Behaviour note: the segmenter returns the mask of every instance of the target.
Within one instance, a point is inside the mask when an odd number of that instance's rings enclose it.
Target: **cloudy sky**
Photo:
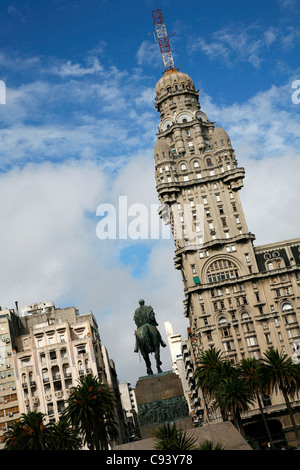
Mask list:
[[[1,0],[0,35],[0,78],[6,86],[5,104],[0,104],[0,263],[0,306],[13,309],[16,300],[20,306],[52,299],[57,307],[77,306],[82,314],[91,310],[97,319],[102,341],[115,363],[120,382],[128,381],[134,386],[139,376],[145,375],[145,365],[134,351],[134,331],[133,314],[140,298],[153,306],[165,341],[164,321],[171,321],[174,331],[186,336],[187,321],[183,316],[183,287],[180,274],[173,266],[173,243],[170,237],[100,239],[99,228],[103,207],[115,207],[117,228],[124,211],[118,204],[126,200],[125,220],[131,224],[136,207],[143,207],[149,215],[149,225],[158,223],[153,154],[159,116],[153,105],[155,85],[163,73],[163,64],[155,38],[152,10],[162,8],[176,66],[192,77],[200,95],[201,107],[210,119],[229,132],[240,165],[246,169],[245,186],[241,193],[249,230],[256,235],[255,245],[295,238],[300,235],[299,213],[300,141],[300,81],[299,47],[300,43],[299,0],[213,0],[209,2],[161,0],[159,4],[151,0]],[[171,370],[171,358],[168,350],[163,350],[163,370]]]

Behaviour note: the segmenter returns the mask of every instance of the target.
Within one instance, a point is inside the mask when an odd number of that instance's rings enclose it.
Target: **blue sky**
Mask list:
[[[137,378],[145,373],[145,366],[134,353],[133,312],[141,297],[155,308],[163,337],[165,321],[171,321],[174,331],[185,337],[187,322],[182,313],[183,287],[180,274],[173,268],[173,243],[171,239],[137,240],[99,240],[96,234],[98,221],[97,208],[103,204],[118,205],[120,196],[128,197],[128,205],[141,204],[147,208],[158,203],[155,189],[153,153],[159,116],[154,107],[155,85],[164,71],[158,45],[154,38],[153,9],[162,8],[176,66],[191,76],[199,92],[201,107],[210,119],[229,133],[240,165],[246,168],[245,186],[241,194],[249,230],[256,235],[256,245],[298,237],[300,230],[296,209],[299,204],[299,177],[300,105],[292,101],[292,83],[300,78],[299,52],[300,40],[298,0],[213,0],[209,2],[161,0],[159,4],[150,0],[129,1],[113,0],[1,0],[0,35],[0,79],[6,84],[6,104],[0,104],[0,214],[1,218],[0,245],[1,276],[0,305],[13,309],[16,300],[22,305],[52,299],[58,307],[74,305],[83,313],[92,309],[97,319],[102,340],[115,362],[120,381],[129,381],[134,385]],[[164,370],[170,370],[170,353],[163,351]]]

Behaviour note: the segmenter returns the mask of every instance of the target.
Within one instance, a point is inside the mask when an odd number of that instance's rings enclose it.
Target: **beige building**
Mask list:
[[[16,387],[16,379],[13,364],[13,347],[12,338],[20,332],[20,323],[18,317],[13,310],[6,309],[4,310],[0,309],[0,314],[0,449],[2,449],[3,445],[2,441],[4,432],[8,429],[8,425],[14,420],[20,416],[19,404]]]
[[[239,166],[229,137],[225,130],[216,126],[201,109],[193,82],[187,74],[173,69],[166,71],[156,86],[156,107],[160,114],[160,120],[154,152],[157,189],[161,205],[160,214],[171,225],[175,246],[174,268],[181,270],[185,294],[184,314],[190,321],[190,337],[195,359],[204,350],[214,347],[236,363],[245,357],[261,357],[268,348],[276,348],[292,356],[294,346],[300,339],[299,317],[300,313],[300,239],[292,240],[256,247],[254,243],[255,237],[248,229],[239,194],[243,186],[245,170]],[[278,395],[266,401],[269,413],[283,409],[282,397]],[[285,430],[289,430],[289,422],[280,421]]]
[[[36,410],[46,415],[47,422],[58,421],[68,398],[71,387],[77,386],[80,378],[85,375],[90,374],[101,377],[102,382],[112,385],[111,376],[111,369],[105,362],[110,363],[107,352],[102,349],[97,323],[92,312],[80,315],[76,307],[62,308],[56,308],[53,302],[43,302],[22,308],[21,315],[12,310],[2,311],[0,317],[0,353],[1,357],[0,374],[0,437],[11,422],[19,418],[21,413],[25,413]],[[122,443],[123,423],[116,408],[116,416],[120,431],[120,437],[117,443]]]
[[[127,441],[131,442],[137,439],[140,435],[138,419],[138,408],[135,395],[135,390],[131,388],[131,384],[127,382],[122,382],[124,383],[119,383],[119,387],[120,395],[123,411],[127,425],[128,432]]]
[[[181,334],[174,334],[171,322],[165,322],[165,328],[169,346],[172,360],[172,369],[179,377],[181,381],[185,398],[189,408],[189,412],[195,425],[201,421],[203,413],[200,404],[200,399],[193,375],[194,371],[194,365],[192,357],[193,353],[190,349],[190,343],[188,339],[182,340]]]

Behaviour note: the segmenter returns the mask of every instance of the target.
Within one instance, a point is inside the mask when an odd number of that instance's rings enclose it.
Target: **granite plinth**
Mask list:
[[[189,415],[188,405],[184,396],[183,390],[180,378],[171,371],[140,377],[136,385],[135,391],[138,408],[138,415],[140,427],[140,431],[142,439],[150,438],[157,427],[166,422],[174,422],[182,428],[186,429],[192,426],[192,419]]]

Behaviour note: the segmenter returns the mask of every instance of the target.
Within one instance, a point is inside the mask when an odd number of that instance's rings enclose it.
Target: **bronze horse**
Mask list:
[[[157,328],[157,324],[152,307],[145,306],[143,299],[140,302],[140,307],[136,310],[134,318],[136,324],[138,328],[135,333],[136,341],[135,352],[140,351],[143,358],[146,364],[147,372],[148,376],[153,374],[151,366],[151,362],[149,358],[149,354],[154,353],[155,355],[157,371],[158,373],[162,372],[161,368],[160,353],[160,346],[166,347]]]

